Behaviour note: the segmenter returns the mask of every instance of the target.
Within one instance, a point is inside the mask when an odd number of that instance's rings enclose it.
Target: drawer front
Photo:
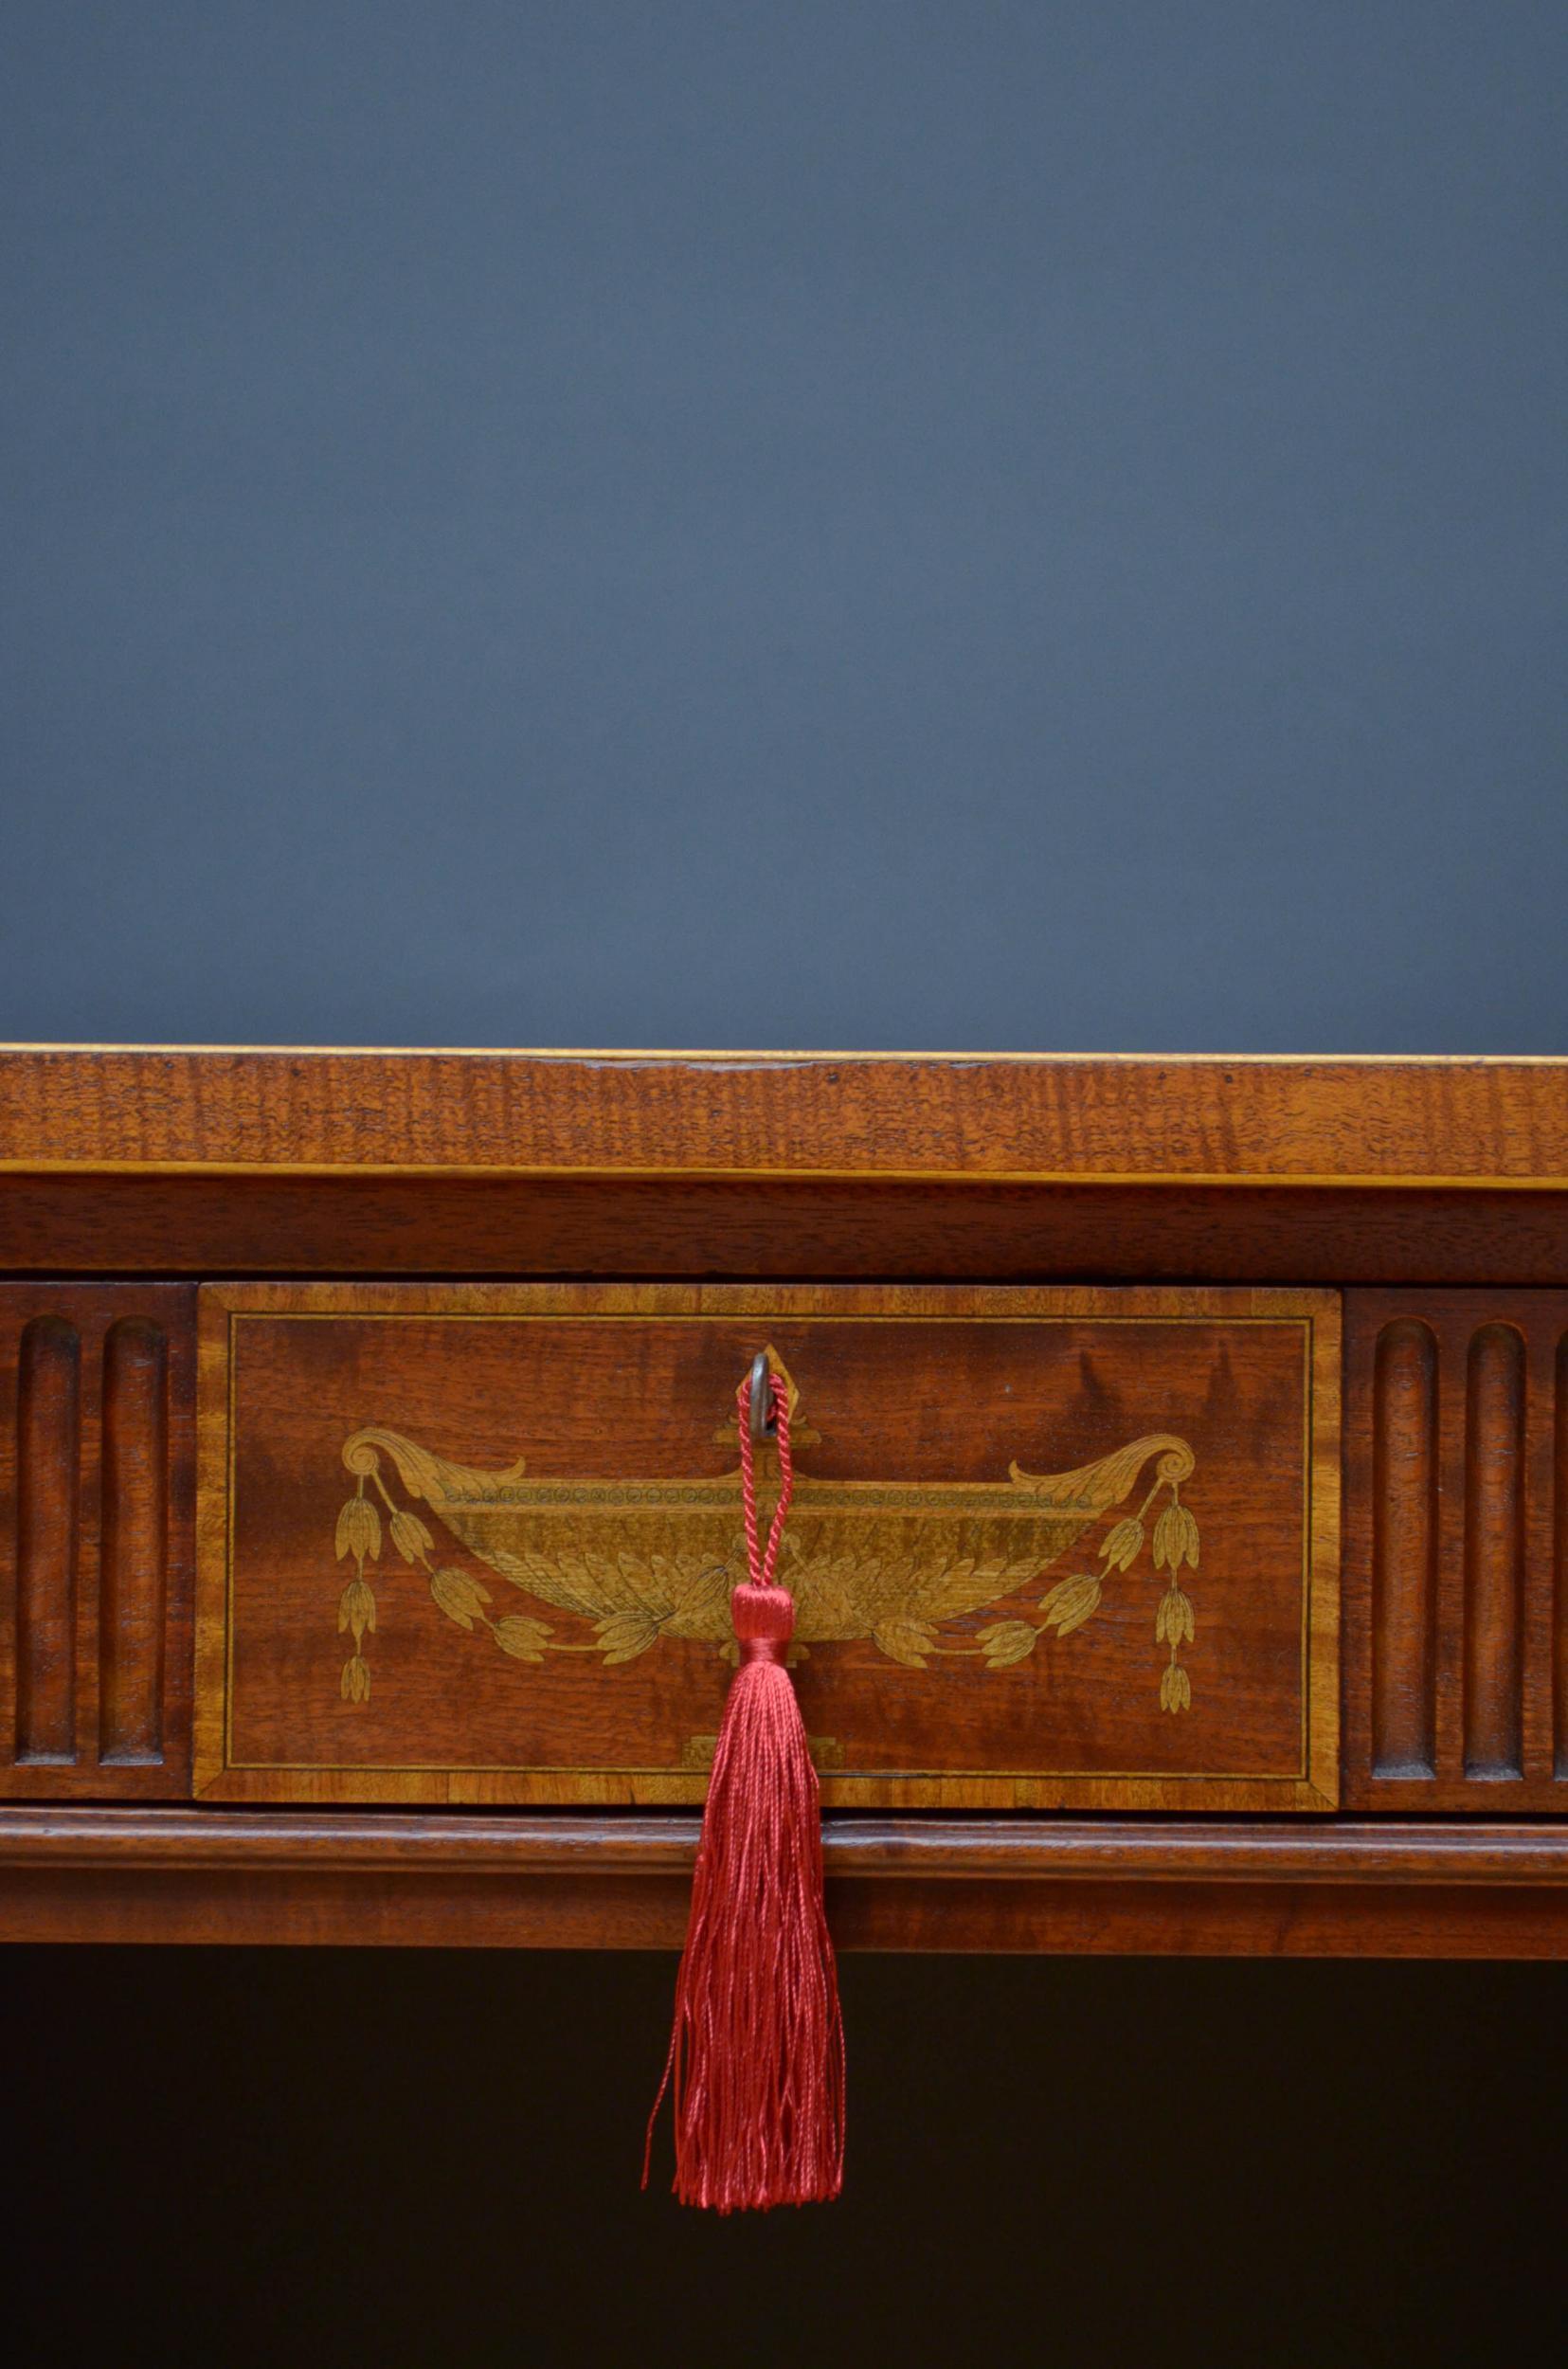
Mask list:
[[[791,1385],[797,1485],[782,1568],[797,1599],[797,1687],[828,1805],[1330,1809],[1338,1793],[1339,1300],[1334,1293],[1259,1290],[219,1284],[201,1291],[196,1785],[212,1799],[602,1803],[700,1801],[730,1670],[729,1590],[744,1570],[734,1390],[760,1349]]]

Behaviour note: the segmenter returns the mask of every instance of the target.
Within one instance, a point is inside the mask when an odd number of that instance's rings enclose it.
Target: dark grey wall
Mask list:
[[[0,17],[0,241],[4,247],[0,1035],[247,1040],[1295,1049],[1568,1049],[1563,955],[1568,324],[1568,11],[1530,0],[13,0]]]

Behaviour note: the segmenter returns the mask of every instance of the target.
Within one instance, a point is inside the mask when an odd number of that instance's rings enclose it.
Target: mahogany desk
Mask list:
[[[764,1349],[791,1390],[801,1486],[791,1526],[802,1704],[823,1783],[832,1924],[844,1947],[1556,1956],[1568,1939],[1568,1064],[1543,1061],[315,1052],[36,1047],[0,1051],[0,1933],[16,1939],[678,1946],[705,1769],[726,1682],[724,1609],[736,1546],[734,1385]]]

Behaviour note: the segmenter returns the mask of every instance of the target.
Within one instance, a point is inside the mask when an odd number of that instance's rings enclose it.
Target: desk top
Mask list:
[[[0,1048],[0,1169],[31,1172],[334,1175],[841,1180],[1092,1184],[1568,1189],[1568,1059],[690,1052],[424,1051],[36,1045]]]

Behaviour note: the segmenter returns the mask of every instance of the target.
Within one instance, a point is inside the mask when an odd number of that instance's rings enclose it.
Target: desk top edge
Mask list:
[[[33,1173],[376,1174],[897,1182],[1568,1188],[1568,1059],[1554,1057],[1264,1056],[419,1050],[108,1045],[0,1045],[0,1168]]]

